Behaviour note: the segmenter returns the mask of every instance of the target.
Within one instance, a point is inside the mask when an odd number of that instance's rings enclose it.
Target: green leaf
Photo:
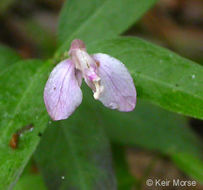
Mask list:
[[[138,184],[138,180],[134,179],[136,178],[130,174],[128,166],[125,155],[124,147],[117,145],[114,144],[112,145],[113,159],[114,162],[113,162],[117,179],[118,183],[118,190],[128,190],[132,189],[132,187],[136,184]]]
[[[50,126],[48,128],[43,137],[39,147],[36,152],[35,157],[44,176],[49,189],[59,189],[63,190],[72,189],[84,190],[105,189],[116,189],[116,184],[111,164],[111,156],[108,142],[102,128],[98,124],[98,116],[93,109],[89,107],[83,102],[73,115],[65,121],[59,122],[55,122]]]
[[[37,190],[35,189],[40,190],[45,190],[47,189],[44,183],[42,176],[38,173],[35,173],[27,172],[23,174],[18,181],[16,185],[13,189],[14,190]]]
[[[203,160],[202,160],[191,154],[180,153],[176,153],[171,155],[171,158],[176,165],[183,171],[188,174],[188,175],[196,180],[202,184],[203,184]]]
[[[138,104],[134,112],[128,113],[127,114],[116,112],[112,112],[108,110],[104,110],[103,114],[101,114],[104,127],[109,137],[114,143],[118,143],[124,145],[137,146],[146,149],[150,150],[157,151],[170,157],[175,164],[184,172],[189,176],[202,183],[203,179],[202,172],[203,163],[201,160],[203,147],[200,141],[193,131],[188,128],[186,119],[184,118],[154,106],[142,100],[138,100]]]
[[[51,66],[49,62],[44,62],[36,60],[31,61],[22,61],[12,65],[8,70],[0,75],[0,119],[1,117],[0,124],[0,189],[11,189],[15,183],[36,147],[39,142],[39,138],[38,133],[44,130],[48,121],[48,117],[43,101],[43,90],[45,82],[48,76],[49,71]],[[32,132],[28,131],[24,131],[19,138],[18,142],[18,146],[16,149],[12,149],[9,145],[9,143],[12,137],[16,132],[31,123],[34,127]]]
[[[17,184],[16,185],[13,190],[37,190],[35,189],[40,190],[46,190],[46,187],[43,181],[42,176],[34,174],[30,174],[29,176],[28,174],[26,175],[21,177]]]
[[[28,190],[26,189],[33,190],[45,190],[47,189],[43,180],[42,176],[39,172],[37,166],[36,168],[36,163],[34,162],[32,158],[30,160],[24,169],[24,170],[17,183],[14,187],[13,190]]]
[[[201,181],[201,178],[197,176],[199,176],[199,165],[196,164],[192,165],[194,161],[200,163],[201,163],[200,159],[202,155],[202,144],[199,139],[194,133],[188,126],[186,118],[170,112],[164,110],[158,107],[154,106],[150,104],[146,101],[139,99],[136,107],[133,112],[125,113],[120,112],[108,109],[103,106],[100,102],[93,100],[91,92],[87,91],[87,89],[83,89],[86,95],[83,97],[83,101],[95,110],[96,113],[100,115],[99,124],[100,126],[104,127],[107,134],[113,143],[132,146],[137,146],[148,150],[157,151],[172,158],[172,157],[177,155],[177,151],[183,157],[179,156],[179,162],[185,162],[186,157],[183,155],[190,155],[195,158],[190,160],[190,164],[193,169],[193,173],[190,172],[190,170],[185,169],[184,165],[178,165],[187,175],[191,176],[197,180]]]
[[[101,0],[67,0],[63,8],[59,21],[59,34],[58,32],[59,41],[64,44],[60,49],[57,55],[58,56],[66,51],[69,47],[72,40],[76,38],[80,38],[86,42],[90,42],[99,39],[105,39],[114,37],[120,34],[126,30],[146,12],[156,1],[156,0]]]
[[[181,57],[170,51],[139,39],[131,37],[119,37],[115,39],[96,42],[89,45],[88,49],[93,53],[103,52],[113,56],[121,60],[128,68],[134,79],[138,94],[138,98],[143,97],[141,98],[147,99],[156,104],[166,109],[196,118],[203,119],[203,66],[199,65],[192,61]]]
[[[37,166],[36,168],[36,163],[31,159],[26,166],[24,170],[17,183],[14,187],[13,190],[37,190],[45,190],[47,189],[43,180],[42,176],[39,172]]]
[[[136,107],[134,111],[127,113],[109,109],[103,106],[99,101],[95,101],[89,89],[85,88],[82,90],[85,94],[83,97],[83,102],[86,102],[86,104],[97,112],[100,118],[99,123],[105,130],[110,139],[115,143],[120,144],[131,146],[131,145],[135,145],[152,150],[158,151],[164,154],[177,153],[175,152],[189,153],[193,154],[198,155],[202,152],[202,145],[199,139],[189,127],[188,123],[186,118],[173,113],[167,111],[151,104],[147,100],[138,99]]]
[[[134,111],[129,113],[112,112],[111,110],[103,109],[102,118],[103,116],[103,125],[108,135],[113,142],[128,145],[135,145],[152,150],[155,150],[160,152],[166,154],[177,152],[189,153],[198,155],[201,151],[201,144],[196,135],[188,128],[187,123],[185,118],[179,117],[175,114],[171,113],[152,105],[145,101],[138,99],[138,103]]]
[[[9,48],[5,46],[1,45],[0,46],[0,70],[1,68],[0,74],[2,71],[3,70],[9,66],[13,63],[14,63],[20,60],[20,57],[16,52]]]

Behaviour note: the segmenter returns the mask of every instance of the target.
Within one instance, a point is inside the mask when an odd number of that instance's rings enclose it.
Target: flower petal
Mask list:
[[[82,93],[79,84],[81,80],[81,76],[77,74],[77,78],[76,78],[74,65],[70,59],[63,61],[56,66],[51,73],[44,90],[44,100],[47,110],[49,114],[53,120],[60,120],[68,118],[81,103],[82,99]],[[78,77],[79,81],[77,79]]]
[[[111,108],[112,109],[119,109],[117,110],[126,112],[131,111],[135,108],[136,102],[136,90],[134,85],[133,80],[127,69],[122,62],[106,54],[100,53],[93,55],[94,60],[96,60],[98,67],[98,74],[101,79],[100,85],[103,86],[103,90],[100,95],[98,99],[107,107]]]

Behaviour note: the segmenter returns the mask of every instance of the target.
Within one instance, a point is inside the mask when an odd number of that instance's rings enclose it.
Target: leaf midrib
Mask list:
[[[149,82],[150,81],[153,81],[157,84],[163,84],[160,86],[165,86],[170,89],[173,90],[171,89],[175,89],[177,93],[177,91],[178,91],[189,95],[198,99],[202,101],[203,99],[203,97],[200,96],[196,94],[191,93],[179,87],[177,87],[171,84],[164,81],[158,80],[156,78],[150,77],[149,76],[142,73],[137,74],[136,72],[132,71],[132,73],[131,71],[132,75],[136,76],[136,75],[142,78],[147,78]]]
[[[90,16],[89,17],[89,18],[85,20],[82,24],[78,26],[76,30],[74,30],[70,36],[71,37],[68,37],[64,44],[65,44],[69,41],[76,35],[81,31],[81,29],[85,27],[92,19],[96,17],[106,4],[108,2],[107,0],[103,0],[103,4],[101,5],[100,6],[98,9],[97,8],[95,12],[92,12],[94,13]]]
[[[11,182],[8,189],[11,190],[9,189],[13,189],[13,188],[17,182],[20,177],[20,176],[22,173],[26,165],[30,159],[31,154],[36,150],[37,146],[36,145],[34,149],[31,153],[27,154],[29,156],[25,157],[24,158],[23,163],[20,168],[17,169],[20,169],[16,171],[12,177],[14,179],[16,179],[12,182]],[[42,116],[44,118],[48,116]],[[39,140],[37,144],[39,144],[39,141],[41,140]]]
[[[152,77],[143,73],[144,72],[139,73],[139,74],[134,71],[130,69],[128,69],[132,75],[142,77],[140,78],[145,78],[149,80],[149,81],[153,81],[157,84],[161,84],[161,86],[165,86],[170,89],[174,89],[182,93],[188,94],[189,95],[202,101],[203,101],[203,97],[196,94],[192,93],[192,91],[189,91],[183,88],[180,87],[182,86],[177,87],[174,85],[170,83],[164,82],[166,81],[159,80],[154,77]],[[152,48],[158,48],[155,45],[145,41],[136,37],[119,37],[115,40],[117,41],[122,40],[120,41],[126,42],[128,40],[132,43],[136,44],[135,43],[134,40],[137,40],[142,43],[146,45],[146,46],[149,45],[154,47]],[[130,52],[135,53],[135,51],[133,50],[125,50],[127,51],[122,51],[122,54],[126,54]],[[180,64],[185,65],[189,66],[188,65],[185,61],[189,61],[181,56],[181,59],[186,60],[182,63]],[[88,45],[95,47],[94,46],[94,44],[96,44],[99,42],[93,42]],[[174,54],[174,56],[180,56],[178,55],[177,55],[173,52],[171,52],[171,54]],[[169,56],[170,52],[164,52],[164,54],[168,54]],[[194,64],[199,66],[198,64],[194,62],[189,64]],[[166,49],[160,49],[163,51]],[[127,67],[127,66],[125,63],[124,65]],[[111,43],[109,44],[112,44],[112,42],[110,41]],[[173,61],[172,63],[174,64]],[[135,76],[134,78],[136,79]]]
[[[83,176],[84,176],[81,171],[82,171],[79,160],[78,160],[76,151],[75,151],[76,149],[74,143],[72,143],[70,135],[65,131],[63,127],[61,127],[62,130],[65,138],[70,147],[70,149],[69,149],[72,154],[71,154],[73,158],[73,162],[75,163],[74,165],[76,166],[79,178],[79,180],[78,178],[79,182],[83,188],[81,188],[82,190],[86,189],[88,190],[88,188],[85,182],[85,180],[83,180]]]
[[[1,69],[0,76],[4,74],[6,71],[19,64],[20,64],[21,61],[18,62],[18,60],[16,63],[9,65],[5,68],[2,70]]]
[[[4,135],[8,132],[9,128],[9,126],[13,123],[13,119],[14,119],[17,113],[20,108],[20,107],[23,102],[23,101],[26,97],[26,96],[29,92],[29,91],[33,85],[37,78],[36,76],[38,76],[39,72],[44,69],[45,66],[47,66],[47,62],[44,64],[36,70],[36,72],[30,80],[30,83],[29,81],[28,85],[20,99],[16,105],[14,110],[13,113],[9,114],[12,115],[13,115],[12,118],[3,132],[2,135],[4,138]],[[3,141],[3,138],[2,139]]]

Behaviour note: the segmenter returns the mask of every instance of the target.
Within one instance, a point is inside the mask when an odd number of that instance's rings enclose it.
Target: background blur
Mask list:
[[[168,48],[178,53],[183,56],[202,64],[203,64],[203,0],[160,0],[153,9],[150,10],[137,24],[126,31],[124,35],[133,35],[141,37],[160,45]],[[0,43],[8,46],[17,50],[23,58],[49,58],[53,53],[57,45],[55,41],[56,39],[57,17],[64,0],[0,0]],[[122,147],[128,160],[129,171],[138,178],[145,176],[148,178],[152,177],[156,178],[171,179],[175,178],[184,179],[188,179],[176,166],[167,159],[155,153],[136,148],[128,147]],[[188,118],[190,122],[191,129],[194,130],[201,139],[203,138],[203,122],[198,120]],[[194,189],[202,189],[203,187],[199,185]],[[152,188],[142,187],[145,189],[154,189]],[[38,171],[34,166],[34,172]],[[171,189],[176,189],[176,187],[171,187]]]

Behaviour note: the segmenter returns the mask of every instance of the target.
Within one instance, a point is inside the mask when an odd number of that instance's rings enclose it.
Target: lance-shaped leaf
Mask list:
[[[13,187],[22,171],[36,147],[40,139],[38,133],[44,130],[48,121],[48,115],[45,108],[43,100],[43,89],[48,76],[49,71],[52,66],[49,62],[44,62],[36,60],[31,61],[22,61],[17,63],[13,65],[5,72],[0,75],[0,119],[1,117],[0,124],[0,189],[10,189]],[[21,129],[21,135],[19,135],[18,142],[15,138],[13,142],[16,142],[17,146],[10,146],[9,143],[12,138],[13,134],[15,134]],[[32,125],[32,132],[23,127],[28,125]]]
[[[99,189],[104,190],[109,189],[113,190],[116,189],[116,184],[111,162],[111,155],[108,141],[102,129],[98,124],[99,116],[94,110],[83,102],[81,105],[69,119],[61,122],[54,122],[48,127],[36,152],[35,157],[44,176],[47,186],[51,189],[55,189],[66,190],[70,189],[83,190],[90,190]]]
[[[44,183],[41,175],[35,174],[27,174],[23,176],[22,176],[15,187],[14,188],[13,190],[28,190],[26,189],[33,190],[45,190],[47,189]]]
[[[158,107],[151,104],[147,101],[141,100],[143,99],[138,99],[138,103],[135,110],[129,113],[124,113],[107,109],[98,101],[96,102],[92,97],[92,93],[87,93],[86,89],[83,89],[83,93],[85,90],[84,102],[94,109],[99,115],[99,124],[104,127],[105,130],[111,141],[114,143],[139,147],[149,150],[161,152],[159,153],[169,156],[174,163],[184,172],[188,175],[200,182],[203,181],[202,173],[200,172],[203,165],[201,160],[202,152],[202,144],[199,139],[197,135],[189,128],[188,124],[187,119],[183,117],[173,113],[166,111]]]
[[[59,41],[63,44],[59,51],[57,55],[58,57],[62,53],[69,48],[70,42],[75,38],[80,38],[86,42],[90,42],[97,39],[105,39],[114,37],[117,35],[122,33],[126,30],[146,12],[156,1],[156,0],[101,0],[67,0],[64,5],[61,14],[59,22]]]
[[[176,165],[184,172],[188,174],[190,176],[195,179],[202,184],[203,184],[203,160],[201,159],[199,159],[195,156],[191,154],[179,153],[173,153],[175,154],[171,154],[171,158]]]
[[[110,110],[105,110],[101,115],[101,120],[106,131],[112,142],[121,144],[125,145],[136,146],[141,147],[148,150],[154,150],[159,152],[170,157],[171,159],[184,173],[200,182],[203,182],[203,178],[202,171],[203,163],[201,159],[203,146],[199,139],[192,130],[190,130],[187,124],[187,120],[184,118],[164,110],[152,105],[147,102],[139,100],[135,111],[127,114],[123,113],[115,112],[110,113]]]
[[[197,137],[193,132],[187,125],[187,121],[185,118],[177,116],[176,114],[171,113],[152,105],[147,102],[140,100],[137,105],[136,110],[130,113],[111,112],[105,109],[101,115],[105,119],[102,119],[103,125],[107,133],[113,142],[121,143],[127,145],[137,145],[149,149],[158,151],[162,153],[167,154],[178,152],[189,153],[198,155],[201,151],[201,144]]]
[[[36,167],[37,166],[32,165],[28,163],[28,164],[25,169],[23,173],[20,177],[20,178],[17,183],[14,187],[13,190],[28,190],[26,189],[33,190],[45,190],[47,189],[43,180],[42,176],[38,171]]]
[[[88,49],[93,53],[99,52],[106,53],[119,59],[126,65],[133,77],[136,87],[138,96],[147,99],[156,104],[161,106],[166,109],[179,113],[193,117],[203,119],[203,66],[199,65],[194,62],[184,58],[170,51],[152,44],[136,38],[128,37],[119,37],[115,39],[97,42],[90,44]]]
[[[118,185],[118,190],[131,189],[135,185],[137,185],[138,180],[133,176],[130,174],[128,166],[124,149],[124,147],[114,144],[113,143],[112,148],[113,158],[115,171],[117,179]]]

